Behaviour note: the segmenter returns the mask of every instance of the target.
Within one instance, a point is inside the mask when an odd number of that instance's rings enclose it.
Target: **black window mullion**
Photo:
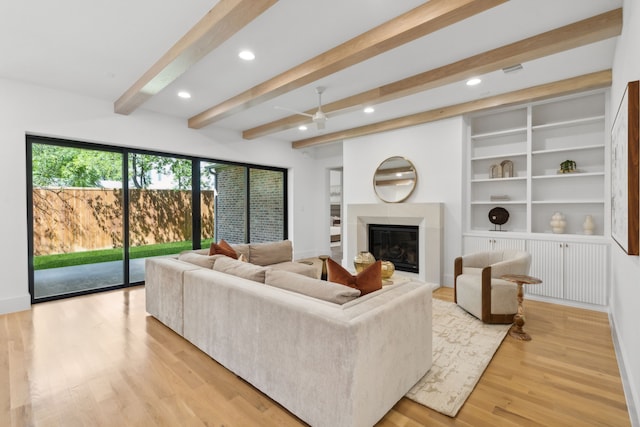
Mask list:
[[[122,187],[123,191],[122,196],[123,209],[122,213],[123,221],[123,244],[124,266],[123,264],[124,272],[124,284],[126,285],[130,284],[130,248],[129,246],[130,242],[129,231],[130,219],[129,215],[130,211],[129,206],[129,169],[128,165],[129,161],[129,151],[123,148],[122,153]]]
[[[192,242],[193,249],[201,249],[201,244],[202,234],[201,229],[202,225],[201,210],[201,179],[200,172],[201,168],[200,164],[200,160],[194,159],[191,160],[192,168]]]

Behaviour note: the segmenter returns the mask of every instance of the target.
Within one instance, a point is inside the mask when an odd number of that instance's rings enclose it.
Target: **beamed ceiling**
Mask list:
[[[206,134],[219,129],[235,132],[240,140],[279,140],[303,148],[415,125],[485,109],[609,86],[615,42],[622,29],[622,1],[546,0],[441,0],[420,1],[358,0],[232,0],[185,2],[178,0],[114,0],[98,4],[81,0],[28,0],[3,6],[0,22],[2,58],[0,76],[111,101],[117,114],[136,115],[148,110],[183,119],[185,126]],[[318,109],[316,87],[325,87],[322,97],[323,110],[328,116],[324,129],[318,130],[309,116],[291,113],[298,110],[312,116]],[[236,56],[243,48],[254,51],[256,59],[247,63]],[[470,77],[479,77],[483,82],[473,87],[465,85]],[[507,74],[503,69],[522,63],[522,69]],[[177,97],[179,91],[191,92],[190,100]],[[374,113],[363,113],[364,107],[374,107]],[[307,131],[298,130],[299,125],[308,125]]]

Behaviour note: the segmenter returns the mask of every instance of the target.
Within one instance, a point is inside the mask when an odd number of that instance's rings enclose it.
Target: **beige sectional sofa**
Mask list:
[[[269,266],[258,266],[218,255],[212,257],[212,269],[173,258],[151,258],[146,261],[146,289],[147,311],[224,366],[253,385],[312,426],[372,426],[431,368],[431,289],[422,283],[412,282],[389,286],[359,298],[359,291]]]

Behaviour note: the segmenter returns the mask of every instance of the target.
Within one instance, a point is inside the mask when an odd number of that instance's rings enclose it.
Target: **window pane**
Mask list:
[[[276,171],[261,169],[250,169],[250,242],[262,242],[282,240],[284,235],[284,173],[280,171]]]
[[[144,258],[174,254],[192,248],[192,212],[191,195],[192,173],[190,160],[158,155],[131,153],[129,157],[129,223],[130,265],[130,283],[144,281]]]
[[[215,232],[217,241],[223,239],[230,243],[242,243],[246,242],[246,218],[247,214],[246,209],[246,177],[247,171],[246,167],[233,165],[217,164],[215,167],[217,190],[216,217],[216,228]]]
[[[50,144],[32,143],[31,147],[32,159],[32,169],[33,265],[34,272],[33,297],[36,300],[124,284],[123,251],[122,194],[122,157],[120,153]]]
[[[216,185],[216,163],[206,162],[200,162],[200,192],[201,214],[201,248],[208,248],[214,240],[215,222]]]

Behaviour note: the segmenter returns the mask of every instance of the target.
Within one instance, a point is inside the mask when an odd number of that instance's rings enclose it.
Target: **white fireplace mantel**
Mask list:
[[[443,203],[376,203],[372,204],[347,204],[346,249],[344,256],[345,260],[352,260],[357,253],[368,249],[368,224],[374,224],[412,225],[419,227],[419,267],[418,280],[440,285],[441,281],[442,262],[443,222]]]

